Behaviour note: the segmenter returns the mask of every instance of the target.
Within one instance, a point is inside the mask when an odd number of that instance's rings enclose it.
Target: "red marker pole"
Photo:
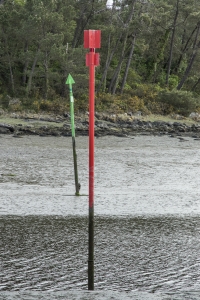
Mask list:
[[[95,66],[99,65],[99,54],[95,52],[95,48],[100,48],[100,44],[101,32],[100,30],[84,30],[84,48],[89,48],[90,52],[86,54],[86,64],[89,68],[89,237],[88,270],[88,290],[94,290],[94,142],[95,108]]]
[[[89,209],[92,209],[94,206],[94,129],[95,123],[94,119],[95,109],[95,69],[94,61],[95,49],[91,48],[89,53],[90,57],[89,74]]]

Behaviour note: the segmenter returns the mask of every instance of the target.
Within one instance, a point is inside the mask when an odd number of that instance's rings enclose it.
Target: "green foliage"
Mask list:
[[[169,84],[169,89],[171,90],[177,87],[177,86],[179,82],[179,77],[176,75],[172,75],[169,77],[169,81],[168,86]]]
[[[60,112],[68,106],[63,99],[68,99],[68,89],[65,84],[67,76],[70,72],[76,81],[73,89],[75,100],[75,111],[88,110],[88,69],[85,65],[85,55],[87,51],[83,46],[83,31],[89,29],[101,29],[102,33],[101,49],[97,50],[100,54],[100,65],[96,70],[96,87],[99,91],[109,91],[110,94],[102,93],[97,96],[95,107],[99,110],[135,111],[140,110],[146,113],[150,111],[156,113],[169,113],[174,110],[179,113],[187,114],[191,110],[198,109],[200,92],[199,69],[200,53],[194,46],[198,31],[200,5],[200,1],[178,1],[178,12],[176,25],[174,26],[174,19],[177,8],[173,0],[156,0],[146,1],[141,5],[140,1],[135,1],[133,10],[133,1],[115,1],[116,7],[112,9],[106,8],[106,1],[101,1],[79,0],[75,1],[67,0],[52,1],[46,0],[37,1],[14,0],[6,0],[0,7],[0,39],[1,43],[0,52],[0,94],[5,95],[0,98],[0,105],[7,109],[22,109],[47,110]],[[192,53],[196,53],[192,67],[185,78],[183,87],[186,91],[178,92],[174,91],[184,76],[192,57]],[[10,106],[8,94],[12,98],[19,98],[21,103]],[[174,27],[174,43],[170,43]],[[166,74],[170,75],[166,90]],[[190,92],[195,86],[196,97]],[[123,95],[115,94],[120,91]],[[167,67],[170,60],[170,68]]]
[[[168,83],[168,89],[171,90],[177,87],[177,86],[179,82],[179,77],[176,75],[172,75],[174,74],[170,75]],[[161,72],[159,75],[158,80],[161,87],[164,88],[166,87],[166,74],[165,72]]]
[[[127,80],[127,86],[128,86],[134,89],[138,84],[142,82],[142,79],[140,75],[133,69],[129,69]],[[123,91],[126,91],[126,87],[125,90]]]
[[[155,99],[159,92],[163,90],[162,89],[159,85],[153,84],[139,84],[133,89],[132,94],[135,94],[133,95],[137,96],[142,99],[143,99],[145,105],[150,102],[156,101],[155,100]]]
[[[118,95],[118,96],[105,93],[104,93],[97,95],[96,102],[96,110],[99,111],[107,111],[112,113],[116,113],[131,112],[142,111],[144,115],[145,114],[149,113],[148,109],[147,108],[144,104],[143,100],[136,96],[131,96],[128,94]]]
[[[9,106],[9,99],[6,94],[2,94],[1,96],[0,94],[0,105],[3,109],[7,109]]]
[[[200,106],[200,97],[196,98],[191,92],[183,91],[172,90],[172,91],[165,90],[165,91],[160,92],[156,98],[156,102],[164,104],[167,105],[169,109],[176,113],[186,116],[188,116],[191,112],[195,112]],[[165,111],[168,113],[171,111]]]
[[[43,100],[45,99],[39,100],[35,100],[32,105],[32,109],[36,112],[44,111],[51,112],[57,114],[62,114],[66,111],[69,111],[69,102],[67,103],[65,99],[59,98],[52,100]]]

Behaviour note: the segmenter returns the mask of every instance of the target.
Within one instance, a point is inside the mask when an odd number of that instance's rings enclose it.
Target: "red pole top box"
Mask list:
[[[84,48],[100,48],[101,46],[101,30],[84,30]]]

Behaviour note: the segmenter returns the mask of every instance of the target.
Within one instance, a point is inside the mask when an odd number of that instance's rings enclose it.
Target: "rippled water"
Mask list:
[[[76,138],[79,174],[82,197],[75,197],[71,142],[71,138],[33,137],[14,138],[10,136],[0,136],[0,162],[1,166],[0,177],[0,242],[0,299],[153,299],[200,299],[200,244],[199,240],[200,224],[199,186],[200,170],[199,166],[200,142],[188,137],[184,142],[178,138],[145,136],[137,136],[133,139],[127,138],[108,137],[96,139],[95,168],[95,293],[87,292],[88,195],[88,140],[85,136]]]

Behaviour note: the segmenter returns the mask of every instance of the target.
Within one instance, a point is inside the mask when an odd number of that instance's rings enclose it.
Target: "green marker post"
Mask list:
[[[70,114],[71,124],[72,138],[73,154],[74,166],[75,184],[76,193],[74,194],[79,197],[80,185],[78,181],[78,175],[77,158],[76,150],[75,137],[75,133],[74,116],[74,101],[72,89],[72,84],[76,83],[75,82],[70,74],[69,74],[67,79],[65,83],[69,85],[70,97]]]

